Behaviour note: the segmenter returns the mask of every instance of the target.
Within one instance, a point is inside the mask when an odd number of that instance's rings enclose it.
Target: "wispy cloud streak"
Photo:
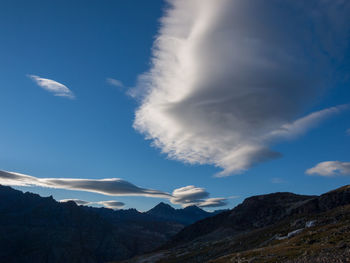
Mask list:
[[[125,205],[125,203],[118,201],[113,200],[103,201],[91,202],[78,199],[63,199],[59,201],[62,202],[67,202],[72,201],[76,203],[78,205],[90,206],[99,205],[103,206],[107,208],[114,209],[120,209],[124,207]]]
[[[120,88],[124,88],[124,84],[119,80],[112,78],[107,78],[106,81],[109,85]]]

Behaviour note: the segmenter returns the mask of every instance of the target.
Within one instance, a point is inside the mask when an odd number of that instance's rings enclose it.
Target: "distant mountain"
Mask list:
[[[140,254],[151,251],[162,245],[185,226],[199,219],[213,215],[196,207],[181,209],[175,209],[163,202],[144,214],[135,209],[121,210],[116,211],[111,209],[81,206],[77,206],[73,201],[62,203],[56,201],[51,197],[41,197],[37,194],[21,192],[10,187],[0,185],[0,261],[9,263],[14,262],[64,262],[73,263],[84,262],[91,263],[125,259]]]
[[[177,222],[182,224],[187,225],[191,224],[199,220],[215,215],[215,213],[213,213],[207,212],[201,209],[196,206],[189,206],[183,209],[175,209],[169,205],[162,202],[158,204],[158,205],[146,212],[147,215],[150,215],[164,221],[170,221]]]
[[[220,210],[212,212],[207,212],[201,209],[196,206],[191,206],[181,209],[176,209],[169,205],[163,202],[161,202],[151,209],[145,212],[140,212],[135,209],[119,210],[115,210],[104,208],[100,208],[84,206],[81,206],[83,209],[97,213],[101,216],[116,223],[127,221],[139,222],[156,221],[175,223],[179,225],[186,226],[191,224],[197,221],[208,217],[213,216],[224,210]]]
[[[319,196],[298,195],[291,193],[278,193],[256,196],[245,199],[243,203],[233,209],[199,221],[183,229],[158,251],[129,260],[123,261],[128,263],[145,262],[209,262],[213,263],[236,262],[279,262],[292,263],[303,262],[307,263],[322,262],[347,262],[350,257],[350,184]]]
[[[147,210],[146,214],[155,216],[161,218],[171,217],[175,217],[176,213],[176,209],[165,203],[161,202],[160,203],[148,211]]]

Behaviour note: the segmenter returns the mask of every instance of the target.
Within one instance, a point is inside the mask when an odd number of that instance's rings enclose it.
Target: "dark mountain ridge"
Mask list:
[[[202,236],[224,229],[230,235],[236,232],[247,231],[273,224],[289,216],[296,214],[302,214],[322,212],[340,206],[345,205],[350,203],[350,186],[345,186],[318,196],[299,195],[287,192],[283,193],[280,192],[271,194],[250,197],[244,200],[242,204],[229,211],[224,212],[210,218],[199,221],[185,228],[172,238],[168,245],[169,247],[179,243],[190,241]]]
[[[37,194],[25,193],[0,185],[0,257],[3,262],[106,262],[116,260],[122,260],[151,251],[156,251],[151,254],[128,260],[125,262],[228,262],[242,262],[241,251],[251,259],[256,258],[257,252],[262,261],[255,262],[269,262],[266,258],[273,258],[274,262],[299,262],[289,260],[290,245],[294,245],[293,256],[302,257],[299,251],[314,253],[311,258],[343,258],[350,257],[350,240],[346,235],[350,230],[350,186],[345,186],[318,196],[297,195],[292,193],[276,193],[250,197],[235,208],[198,221],[184,228],[185,223],[195,220],[193,216],[213,215],[196,207],[189,207],[182,209],[175,209],[163,202],[148,211],[143,213],[133,209],[115,211],[111,209],[79,206],[73,202],[58,203],[51,197],[41,197]],[[271,256],[283,252],[284,261]],[[263,252],[262,248],[271,251],[276,246],[278,252]],[[303,231],[309,227],[314,231]],[[339,252],[338,247],[345,248]],[[321,246],[315,248],[314,243]],[[157,247],[163,248],[157,251]]]
[[[299,195],[287,192],[283,193],[276,193],[250,197],[246,199],[232,210],[225,211],[219,214],[209,218],[201,220],[185,228],[172,238],[167,246],[172,246],[176,244],[190,241],[202,236],[224,229],[227,234],[231,235],[237,232],[246,231],[272,224],[282,219],[287,216],[297,207],[316,198],[315,196]]]
[[[133,259],[126,262],[172,262],[250,262],[286,262],[290,263],[299,262],[347,262],[350,257],[350,238],[348,234],[350,230],[350,184],[318,196],[297,195],[292,193],[278,193],[256,196],[245,199],[243,203],[233,209],[209,218],[204,219],[184,228],[156,252]]]
[[[64,202],[57,202],[51,197],[44,197],[28,192],[24,193],[7,186],[0,185],[0,258],[2,262],[103,262],[124,259],[153,250],[163,244],[185,226],[198,220],[213,215],[213,213],[206,212],[199,208],[175,209],[163,203],[144,213],[140,212],[135,209],[117,210],[84,206],[78,206],[74,201]]]
[[[174,209],[177,213],[167,221],[160,213],[157,217],[148,212],[142,213],[135,209],[121,210],[81,206],[72,201],[62,203],[56,201],[51,197],[44,197],[28,192],[24,193],[7,186],[0,185],[0,259],[4,262],[103,262],[127,258],[153,250],[163,244],[186,225],[199,219],[212,214],[199,209],[189,213],[188,209]],[[203,211],[202,215],[197,215],[198,211]]]

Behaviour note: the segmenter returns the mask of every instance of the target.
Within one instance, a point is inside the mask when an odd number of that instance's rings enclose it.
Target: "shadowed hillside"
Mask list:
[[[350,256],[350,240],[348,235],[350,228],[350,186],[343,187],[319,196],[306,196],[289,193],[278,193],[247,198],[242,204],[231,210],[200,221],[185,228],[176,235],[164,246],[157,252],[124,262],[168,262],[215,262],[219,263],[230,262],[239,262],[243,263],[264,262],[349,262]]]
[[[196,216],[201,219],[212,214],[197,208],[196,212],[201,211],[198,215],[194,213],[188,213],[188,209],[176,209],[169,207],[177,212],[177,216],[168,221],[161,213],[156,216],[151,212],[141,213],[134,209],[114,211],[110,209],[78,206],[73,202],[59,203],[51,197],[44,198],[32,193],[24,193],[5,186],[0,186],[0,262],[105,262],[113,260],[125,259],[154,249],[163,244],[187,224],[196,221]]]

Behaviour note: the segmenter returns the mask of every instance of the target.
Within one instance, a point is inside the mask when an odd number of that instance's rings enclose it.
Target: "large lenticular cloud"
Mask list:
[[[224,169],[218,176],[223,176],[244,171],[256,163],[279,157],[281,154],[270,149],[269,145],[281,137],[296,135],[310,127],[316,116],[321,119],[344,108],[344,106],[335,107],[315,113],[311,116],[303,116],[315,99],[328,86],[332,70],[331,63],[341,63],[339,56],[348,44],[349,25],[348,20],[350,7],[349,1],[298,1],[222,0],[181,0],[169,2],[168,10],[161,20],[161,27],[154,45],[151,71],[140,76],[138,86],[131,92],[136,96],[141,96],[141,104],[136,113],[134,127],[142,133],[171,158],[190,163],[213,164]],[[313,119],[311,124],[307,119]]]
[[[192,205],[196,205],[200,207],[218,207],[227,205],[227,198],[220,197],[214,198],[208,198],[209,194],[205,189],[191,185],[175,189],[172,194],[162,191],[144,188],[139,187],[131,183],[119,178],[93,179],[61,178],[40,178],[24,174],[13,172],[0,170],[0,184],[15,186],[35,186],[62,189],[83,191],[97,193],[110,196],[140,196],[169,199],[174,204],[179,204],[184,207]],[[75,199],[64,199],[60,201],[73,201],[80,205],[91,205],[98,204],[109,208],[116,209],[121,208],[125,204],[114,200],[108,201],[91,202]]]

